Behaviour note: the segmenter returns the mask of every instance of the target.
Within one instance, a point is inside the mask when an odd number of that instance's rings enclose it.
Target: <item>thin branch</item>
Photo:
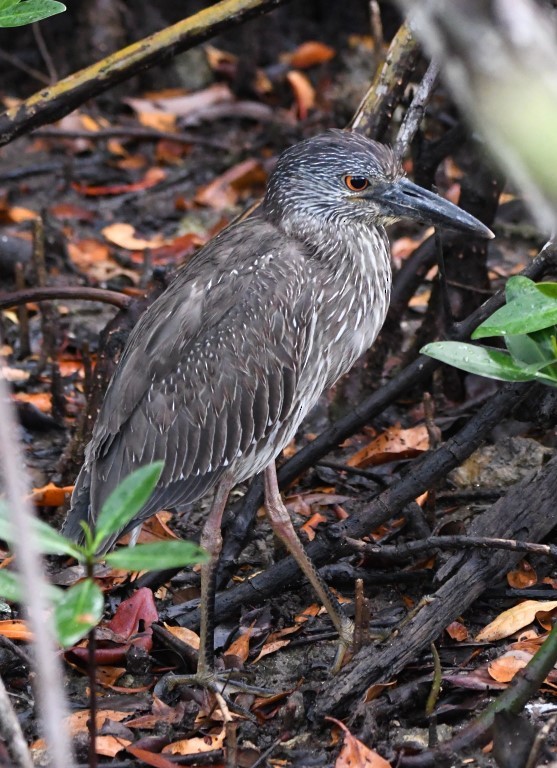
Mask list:
[[[225,30],[242,23],[256,16],[272,10],[289,0],[220,0],[222,1],[125,48],[62,80],[48,88],[44,88],[16,106],[0,115],[0,146],[40,126],[61,118],[89,99],[128,79],[139,72],[174,56]]]
[[[404,543],[397,545],[386,545],[367,543],[347,537],[346,543],[349,547],[360,554],[376,556],[386,559],[397,561],[432,553],[436,550],[487,549],[493,549],[506,550],[546,556],[557,560],[557,546],[552,544],[543,544],[521,541],[514,539],[459,535],[451,536],[432,536],[427,539]]]
[[[439,75],[439,66],[436,61],[432,61],[427,70],[419,85],[416,89],[410,106],[400,127],[394,147],[394,151],[397,156],[401,158],[406,154],[424,116],[426,107],[436,86]]]
[[[390,44],[386,58],[378,68],[372,83],[357,110],[348,127],[353,130],[361,132],[373,139],[382,140],[389,124],[395,108],[399,102],[416,64],[420,51],[419,43],[414,36],[408,23],[403,23]]]
[[[95,301],[110,304],[120,309],[127,309],[135,298],[118,292],[104,289],[78,286],[80,287],[51,287],[29,288],[9,294],[0,294],[0,311],[32,302],[40,302],[46,300],[80,300]]]

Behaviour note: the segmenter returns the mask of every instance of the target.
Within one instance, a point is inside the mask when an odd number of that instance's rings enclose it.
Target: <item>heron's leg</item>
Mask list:
[[[222,544],[221,522],[228,497],[235,482],[226,474],[217,487],[211,508],[201,533],[200,544],[210,557],[201,566],[200,625],[200,644],[197,670],[194,675],[166,675],[158,684],[158,695],[162,695],[180,685],[199,685],[211,691],[216,695],[226,721],[229,717],[229,708],[240,712],[248,718],[254,717],[249,713],[233,704],[229,698],[229,694],[242,691],[259,695],[270,695],[275,692],[231,680],[228,672],[223,675],[216,673],[214,669],[214,617],[216,577]]]
[[[345,615],[341,607],[309,557],[296,533],[287,510],[282,501],[278,485],[275,465],[273,461],[265,470],[264,478],[265,482],[265,507],[273,529],[295,560],[302,571],[308,579],[328,613],[339,634],[340,640],[339,651],[333,668],[336,672],[340,666],[345,652],[352,640],[354,630],[352,621]]]
[[[212,673],[214,669],[214,612],[217,570],[222,544],[221,524],[228,497],[233,486],[233,480],[226,474],[217,487],[212,505],[209,514],[203,527],[200,539],[200,546],[209,554],[209,559],[201,565],[200,625],[200,645],[198,662],[197,675],[201,677]]]

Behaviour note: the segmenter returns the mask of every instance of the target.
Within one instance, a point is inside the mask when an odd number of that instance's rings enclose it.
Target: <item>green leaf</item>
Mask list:
[[[97,625],[102,617],[104,606],[104,598],[101,590],[93,579],[85,579],[68,589],[56,606],[54,613],[55,630],[59,643],[64,647],[70,647],[87,635],[90,630]]]
[[[553,354],[547,355],[547,351],[545,345],[538,343],[529,335],[518,335],[514,336],[505,336],[505,344],[515,362],[527,365],[539,365],[542,367],[548,364],[554,360]]]
[[[8,0],[0,0],[0,28],[17,27],[36,22],[60,13],[66,10],[66,6],[57,0],[24,0],[23,2]]]
[[[83,554],[81,548],[77,545],[69,540],[49,525],[37,518],[33,518],[33,526],[40,550],[42,554],[54,555],[69,555],[79,560],[83,560]],[[14,528],[7,517],[7,509],[5,504],[0,501],[0,539],[5,541],[11,545],[19,537],[24,537],[25,533],[22,529]]]
[[[140,468],[124,479],[122,483],[112,492],[104,504],[99,515],[95,526],[94,549],[98,548],[109,536],[119,533],[137,515],[148,500],[154,490],[163,468],[164,462],[160,461]]]
[[[503,351],[459,342],[431,342],[420,351],[440,361],[454,366],[465,371],[491,378],[507,381],[528,381],[537,376],[530,372],[526,372],[523,367],[516,363],[507,352]]]
[[[523,335],[541,330],[557,324],[557,283],[544,283],[536,284],[526,278],[517,276],[508,281],[506,290],[507,304],[495,312],[474,331],[471,338],[478,339],[493,336]]]
[[[0,569],[0,596],[6,600],[19,603],[25,602],[25,596],[21,587],[20,578],[18,574],[4,569]],[[63,590],[51,584],[47,584],[47,592],[48,598],[53,604],[57,604],[64,594]]]
[[[0,569],[0,596],[6,600],[13,602],[22,603],[22,592],[20,582],[18,576],[12,572],[10,572],[5,569]]]
[[[110,553],[105,556],[105,561],[113,567],[131,570],[156,570],[180,567],[206,561],[208,556],[205,551],[193,543],[186,541],[167,541],[122,548]]]

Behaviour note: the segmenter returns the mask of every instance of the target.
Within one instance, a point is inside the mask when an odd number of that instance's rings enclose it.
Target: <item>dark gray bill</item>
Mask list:
[[[442,226],[490,239],[495,236],[490,229],[473,216],[440,196],[417,185],[405,177],[385,187],[379,194],[375,193],[374,198],[380,202],[384,211],[398,217],[405,217],[421,221],[438,226]]]

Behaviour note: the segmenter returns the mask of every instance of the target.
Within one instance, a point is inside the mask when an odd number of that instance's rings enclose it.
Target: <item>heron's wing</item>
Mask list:
[[[164,469],[155,493],[140,515],[142,520],[158,509],[185,504],[207,492],[234,461],[264,447],[271,435],[275,443],[282,424],[290,422],[297,407],[296,390],[312,345],[316,287],[308,272],[308,254],[297,244],[281,235],[270,224],[249,222],[234,227],[209,245],[142,317],[132,333],[119,366],[109,386],[74,496],[77,502],[81,486],[90,482],[90,516],[94,519],[110,492],[134,469],[156,460],[164,461]]]

